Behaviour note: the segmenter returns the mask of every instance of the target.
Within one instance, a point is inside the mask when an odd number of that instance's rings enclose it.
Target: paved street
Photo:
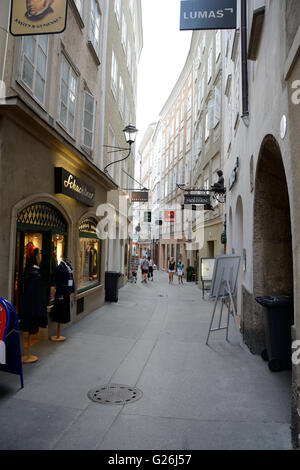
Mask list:
[[[59,344],[50,342],[38,343],[31,352],[39,356],[39,362],[24,366],[25,389],[19,390],[19,377],[0,372],[0,449],[103,449],[107,450],[174,449],[183,450],[200,449],[290,449],[290,372],[272,374],[259,356],[254,356],[239,346],[238,339],[232,331],[230,344],[225,341],[223,332],[214,333],[207,348],[205,343],[212,306],[210,302],[202,300],[201,292],[194,283],[178,286],[176,277],[172,286],[168,285],[168,274],[155,272],[155,282],[142,285],[139,279],[137,284],[128,284],[121,290],[119,304],[107,304],[77,324],[64,330],[67,341]],[[124,384],[138,387],[143,393],[142,398],[125,406],[96,404],[87,397],[88,390],[109,383]]]

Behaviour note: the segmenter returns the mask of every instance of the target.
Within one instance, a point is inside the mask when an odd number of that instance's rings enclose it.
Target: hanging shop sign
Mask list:
[[[61,33],[65,30],[67,21],[67,14],[68,0],[12,0],[11,3],[10,30],[11,34],[15,36],[51,34],[56,34]]]
[[[187,205],[210,205],[211,201],[210,200],[210,195],[208,194],[185,194],[184,197],[184,204]]]
[[[148,202],[148,192],[146,191],[133,191],[131,197],[131,201],[134,202]]]
[[[180,30],[208,30],[231,29],[236,29],[237,5],[237,0],[181,0],[180,26]]]
[[[171,223],[176,221],[176,212],[174,211],[164,211],[164,221],[167,222],[171,222]]]
[[[95,190],[83,182],[74,175],[61,167],[55,167],[55,193],[59,194],[63,194],[68,196],[79,201],[88,206],[93,206],[94,204]]]

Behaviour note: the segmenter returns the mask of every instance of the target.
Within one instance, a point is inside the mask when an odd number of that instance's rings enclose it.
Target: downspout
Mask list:
[[[242,66],[242,118],[244,123],[248,128],[249,122],[249,108],[248,85],[248,79],[247,44],[247,0],[241,0],[241,44]]]

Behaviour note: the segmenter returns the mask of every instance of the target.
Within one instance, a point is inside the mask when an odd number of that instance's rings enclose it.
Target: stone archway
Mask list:
[[[273,136],[267,136],[262,144],[256,170],[254,210],[253,255],[253,289],[254,297],[262,295],[272,295],[293,294],[293,264],[292,241],[289,197],[286,176],[279,145]],[[253,313],[250,325],[245,325],[250,349],[256,353],[260,353],[265,346],[263,313],[263,309],[254,300]]]

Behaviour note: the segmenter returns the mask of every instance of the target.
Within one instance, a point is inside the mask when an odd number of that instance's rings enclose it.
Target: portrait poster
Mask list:
[[[37,35],[46,34],[57,34],[62,32],[66,29],[68,0],[12,0],[11,5],[10,30],[11,34],[15,36]]]

